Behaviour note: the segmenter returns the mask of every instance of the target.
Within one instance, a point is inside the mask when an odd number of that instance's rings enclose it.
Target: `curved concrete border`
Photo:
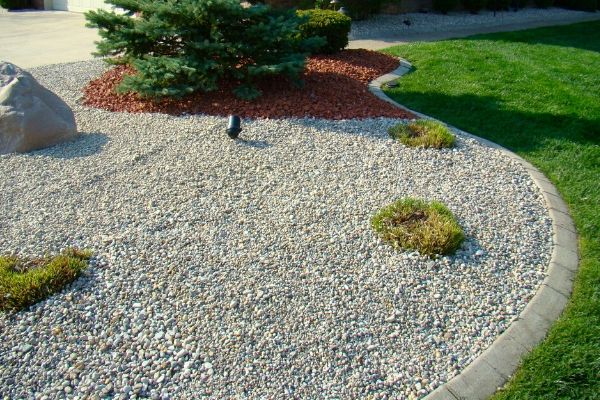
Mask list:
[[[534,296],[518,317],[488,348],[459,374],[426,396],[424,400],[459,399],[487,399],[503,386],[518,367],[523,356],[533,349],[546,335],[553,322],[558,318],[567,304],[572,288],[573,280],[579,265],[577,233],[567,206],[554,186],[537,168],[514,153],[495,143],[452,127],[457,132],[503,152],[507,156],[520,163],[527,171],[542,193],[552,220],[553,234],[553,249],[546,277]],[[402,59],[400,67],[388,74],[381,76],[369,84],[369,90],[378,97],[422,118],[434,119],[428,116],[405,107],[386,96],[381,89],[382,84],[399,78],[411,70],[413,65]]]

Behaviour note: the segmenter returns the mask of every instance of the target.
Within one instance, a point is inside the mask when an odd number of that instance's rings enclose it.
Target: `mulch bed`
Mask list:
[[[300,88],[294,86],[286,79],[272,78],[261,81],[258,85],[263,94],[257,99],[250,101],[238,99],[232,92],[233,85],[223,81],[218,91],[206,93],[198,93],[179,99],[169,99],[155,100],[145,99],[133,93],[117,94],[114,89],[121,81],[124,75],[134,73],[132,67],[118,66],[108,71],[98,78],[90,82],[84,90],[84,104],[90,106],[112,111],[143,112],[157,112],[175,115],[188,114],[204,114],[224,116],[234,114],[244,117],[262,118],[311,117],[334,119],[366,118],[373,117],[415,118],[415,116],[379,99],[370,93],[367,87],[368,82],[397,68],[399,61],[393,57],[376,52],[365,50],[346,50],[336,54],[313,56],[308,60],[306,69],[303,75],[304,86]]]

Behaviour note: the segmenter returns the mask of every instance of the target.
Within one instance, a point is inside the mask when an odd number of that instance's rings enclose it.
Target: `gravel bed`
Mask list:
[[[569,10],[558,8],[539,9],[535,8],[529,8],[516,11],[500,11],[495,14],[491,11],[484,10],[477,14],[473,14],[461,12],[451,12],[446,15],[434,13],[409,13],[394,15],[381,14],[367,20],[353,22],[349,40],[356,40],[398,36],[409,36],[413,34],[419,34],[466,30],[481,27],[492,27],[530,22],[547,21],[553,21],[560,22],[573,17],[592,15],[593,13],[582,11]],[[411,22],[410,26],[403,23],[407,18]]]
[[[232,141],[224,134],[225,117],[113,113],[79,106],[80,87],[103,70],[98,61],[35,68],[34,76],[74,107],[82,136],[77,141],[30,154],[0,156],[0,251],[36,255],[74,245],[95,251],[91,269],[71,287],[24,312],[0,315],[0,393],[9,398],[95,398],[102,397],[201,398],[393,398],[402,399],[422,396],[451,377],[482,352],[523,308],[543,279],[551,248],[551,224],[540,193],[522,167],[500,153],[461,136],[454,150],[409,149],[387,138],[386,129],[399,120],[385,119],[328,121],[316,119],[244,120],[243,141]],[[404,195],[441,200],[454,212],[469,238],[456,255],[432,260],[414,253],[394,251],[375,236],[368,220],[381,207]]]

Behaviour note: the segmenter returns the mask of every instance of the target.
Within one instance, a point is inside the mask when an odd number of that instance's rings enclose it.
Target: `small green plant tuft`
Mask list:
[[[91,252],[71,248],[56,256],[50,258],[34,259],[29,260],[16,257],[0,257],[0,311],[17,311],[25,308],[59,291],[68,284],[74,281],[87,266],[91,256]]]
[[[398,249],[418,250],[422,254],[430,256],[451,254],[460,247],[465,237],[463,231],[450,210],[441,203],[436,201],[428,203],[422,200],[410,198],[401,199],[382,209],[373,216],[371,223],[374,230],[380,235],[382,239]]]
[[[347,16],[331,10],[323,10],[313,9],[311,10],[303,10],[297,11],[298,16],[307,20],[299,25],[299,27],[302,38],[307,39],[313,37],[323,37],[327,42],[317,50],[319,52],[330,54],[341,51],[348,45],[348,37],[351,27],[351,19]]]
[[[448,148],[453,146],[455,142],[455,137],[446,126],[438,122],[429,120],[419,120],[406,124],[399,124],[389,128],[388,132],[391,137],[410,147],[443,148]]]

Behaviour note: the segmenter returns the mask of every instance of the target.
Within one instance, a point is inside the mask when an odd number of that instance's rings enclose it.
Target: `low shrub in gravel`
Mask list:
[[[460,247],[465,237],[462,229],[451,212],[440,202],[433,201],[429,203],[418,199],[407,198],[401,199],[382,209],[373,216],[371,223],[374,230],[380,235],[382,239],[398,249],[416,250],[423,254],[430,256],[451,254]]]
[[[101,39],[98,43],[96,55],[108,56],[111,63],[132,65],[137,73],[124,79],[117,89],[123,92],[135,92],[146,97],[181,97],[198,91],[205,92],[216,90],[222,81],[235,82],[233,92],[240,98],[253,99],[261,94],[256,85],[260,79],[270,76],[284,76],[300,84],[300,75],[304,69],[307,56],[325,41],[320,37],[307,38],[300,35],[299,27],[301,20],[293,10],[276,10],[261,4],[243,8],[238,0],[105,0],[110,4],[126,10],[125,14],[103,10],[86,12],[87,27],[98,28]]]
[[[407,124],[399,124],[389,128],[388,132],[391,137],[410,147],[441,148],[448,148],[453,146],[455,142],[455,137],[446,126],[436,121],[426,120],[421,119]]]
[[[0,311],[17,311],[27,307],[59,291],[65,286],[75,280],[87,266],[91,256],[91,252],[74,249],[69,249],[52,258],[26,260],[15,257],[0,257]]]
[[[300,25],[300,30],[302,37],[309,38],[317,36],[325,39],[326,43],[318,49],[318,52],[328,54],[338,52],[344,49],[348,44],[348,37],[351,27],[351,18],[331,10],[321,10],[313,9],[311,10],[296,11],[301,18],[306,18],[306,21]]]

